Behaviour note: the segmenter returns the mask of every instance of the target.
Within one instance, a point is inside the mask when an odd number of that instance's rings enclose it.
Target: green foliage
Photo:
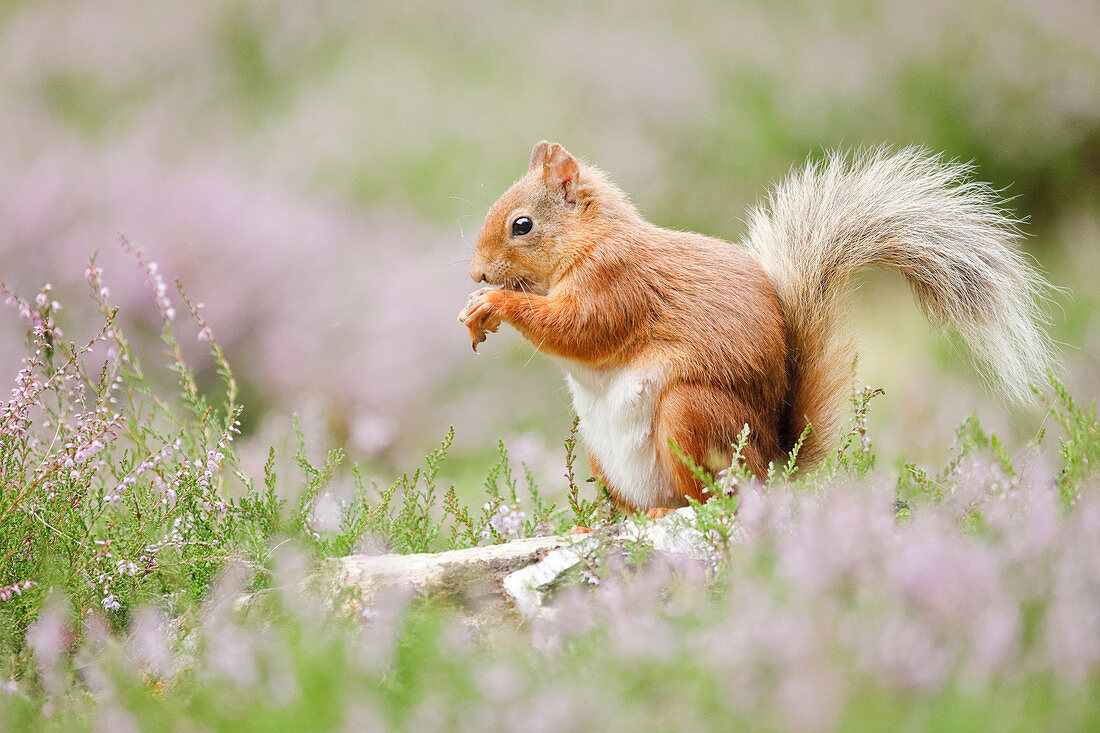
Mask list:
[[[1059,487],[1063,500],[1070,505],[1076,500],[1081,485],[1090,477],[1095,476],[1096,467],[1100,464],[1100,423],[1097,419],[1095,399],[1087,408],[1078,405],[1060,381],[1051,374],[1049,378],[1057,399],[1051,408],[1051,412],[1065,433],[1064,437],[1059,438],[1060,454],[1065,464],[1059,476]]]
[[[703,491],[711,496],[720,496],[724,493],[719,487],[710,472],[696,463],[692,457],[684,451],[670,438],[668,442],[670,449],[675,457],[690,471],[693,477],[701,486]],[[747,424],[745,433],[747,436]]]
[[[425,459],[425,466],[414,471],[412,475],[404,474],[387,489],[381,493],[375,506],[371,507],[366,495],[362,491],[361,481],[357,482],[356,500],[353,505],[352,516],[359,517],[350,523],[358,533],[354,540],[367,534],[385,542],[393,551],[402,553],[425,552],[436,549],[434,544],[442,525],[438,504],[438,474],[454,438],[453,426],[444,437],[439,448],[429,453]],[[349,537],[342,542],[341,547],[350,547]],[[400,504],[393,505],[396,496]],[[453,488],[447,492],[453,495]]]
[[[364,629],[296,597],[304,579],[279,577],[275,557],[284,544],[304,552],[305,566],[373,544],[401,553],[457,548],[605,523],[619,518],[603,485],[587,500],[576,479],[577,421],[564,444],[566,510],[545,499],[527,465],[517,470],[503,441],[483,484],[485,503],[472,511],[443,480],[442,468],[455,436],[453,426],[417,469],[381,489],[335,449],[313,462],[300,421],[293,421],[296,444],[289,469],[270,448],[259,481],[242,471],[233,446],[240,410],[231,371],[214,339],[208,339],[222,378],[220,396],[202,393],[174,334],[178,324],[165,311],[163,336],[179,393],[170,399],[152,388],[107,303],[100,301],[105,327],[84,347],[61,341],[48,297],[31,318],[31,355],[0,420],[0,648],[10,699],[0,710],[0,725],[16,728],[51,726],[77,730],[104,726],[103,717],[119,710],[141,727],[171,727],[182,719],[197,727],[332,728],[348,724],[358,709],[371,711],[361,724],[411,728],[423,719],[459,729],[468,723],[463,710],[496,710],[501,664],[518,687],[510,699],[529,700],[546,680],[574,694],[599,687],[618,705],[647,710],[645,690],[673,678],[695,707],[675,718],[701,729],[730,717],[714,676],[698,654],[649,653],[614,629],[647,612],[667,635],[638,637],[661,644],[707,626],[737,597],[733,578],[761,584],[791,611],[800,603],[789,576],[780,572],[782,538],[747,545],[741,519],[745,492],[793,491],[812,498],[833,489],[838,471],[857,484],[868,483],[876,461],[866,426],[869,403],[881,390],[854,391],[852,424],[832,462],[816,471],[799,471],[796,461],[808,427],[781,468],[771,466],[762,485],[743,460],[751,433],[746,425],[731,448],[731,466],[715,476],[671,443],[671,449],[706,490],[709,502],[694,503],[690,526],[706,543],[701,586],[680,575],[628,602],[619,597],[663,559],[647,542],[637,542],[618,558],[597,543],[583,551],[578,571],[593,594],[610,585],[610,614],[576,633],[559,658],[535,655],[522,638],[502,631],[499,645],[464,642],[452,609],[426,598],[390,611],[381,600],[367,610],[368,640],[387,639],[381,649],[363,647]],[[896,509],[901,520],[930,511],[956,512],[960,542],[994,542],[1004,533],[990,501],[1018,492],[1025,466],[1046,437],[1042,433],[1021,461],[972,417],[956,430],[955,457],[936,474],[911,463],[898,479]],[[953,681],[919,698],[866,683],[841,711],[855,729],[880,718],[888,701],[891,719],[967,727],[1009,699],[1023,699],[1025,717],[1037,727],[1083,726],[1096,720],[1094,675],[1067,692],[1041,675],[1023,675],[1004,689],[984,688],[963,703]],[[1070,518],[1100,459],[1100,433],[1094,405],[1080,407],[1054,379],[1052,414],[1062,431],[1057,450],[1061,517]],[[1020,606],[1022,638],[1033,646],[1045,631],[1044,599],[1034,598]],[[139,639],[169,645],[168,668],[143,660]],[[92,678],[112,691],[107,697],[77,693]],[[855,603],[842,572],[834,577],[841,603]],[[255,602],[236,611],[236,601],[251,588]],[[91,666],[78,668],[76,649],[91,655]],[[146,622],[151,608],[161,615],[155,629]],[[49,653],[44,638],[67,639]],[[765,713],[747,722],[772,725]]]
[[[299,496],[296,508],[290,516],[289,527],[296,534],[308,530],[310,515],[320,492],[329,486],[344,458],[343,450],[335,449],[329,452],[324,463],[320,466],[312,465],[306,455],[306,441],[297,414],[294,418],[294,426],[298,447],[295,460],[306,478],[304,489]]]
[[[751,433],[751,427],[746,423],[740,432],[736,441],[731,445],[732,455],[729,466],[721,471],[717,477],[701,466],[672,440],[669,440],[669,447],[675,457],[687,468],[709,498],[728,497],[733,499],[732,508],[736,508],[736,489],[745,482],[756,478],[747,463],[745,452]],[[797,456],[809,429],[808,427],[800,437],[792,451],[783,471],[783,478],[788,478],[794,473]],[[767,480],[772,480],[774,472],[773,467],[769,465]]]
[[[473,520],[471,519],[468,508],[462,505],[459,501],[453,484],[446,490],[444,498],[444,510],[453,520],[450,528],[451,538],[450,545],[451,549],[476,546],[479,540],[478,531]]]
[[[1058,488],[1063,503],[1067,508],[1074,504],[1082,487],[1093,479],[1097,462],[1100,458],[1100,424],[1097,420],[1095,402],[1087,408],[1079,406],[1060,381],[1051,376],[1050,381],[1054,395],[1049,410],[1065,435],[1058,438],[1058,455],[1062,463],[1058,471]],[[983,429],[976,416],[971,416],[956,429],[953,457],[942,470],[933,475],[915,464],[906,464],[898,480],[898,501],[925,500],[937,502],[945,499],[952,479],[969,460],[980,459],[988,461],[1009,481],[1017,480],[1020,473],[1012,456],[999,438]],[[1047,437],[1043,428],[1029,448],[1032,453],[1042,451]],[[980,517],[972,515],[971,520],[980,523]]]
[[[780,475],[781,480],[788,481],[793,477],[798,470],[797,460],[805,441],[813,433],[813,425],[807,424],[799,436],[788,455],[788,459],[785,464]],[[772,477],[772,466],[769,464],[769,481]]]
[[[568,501],[573,514],[573,519],[576,527],[590,527],[594,524],[598,509],[597,503],[581,498],[574,467],[576,459],[577,434],[579,425],[579,417],[574,417],[570,434],[564,443],[566,470],[565,475],[568,487]],[[606,492],[606,487],[601,486],[602,490]]]
[[[861,389],[853,389],[851,400],[853,417],[850,428],[843,436],[834,457],[833,466],[835,470],[844,469],[858,475],[864,475],[874,467],[874,454],[867,428],[867,418],[871,400],[885,393],[883,389],[866,386]]]
[[[173,331],[174,314],[156,268],[124,242],[146,272],[162,312],[162,335],[180,391],[183,414],[149,387],[136,353],[115,320],[115,310],[107,304],[94,257],[86,270],[92,293],[104,317],[104,327],[84,346],[62,341],[55,319],[56,304],[43,289],[34,307],[0,287],[28,321],[30,353],[0,422],[0,582],[5,588],[20,585],[27,591],[0,605],[5,648],[20,648],[27,624],[34,619],[51,587],[63,593],[82,615],[99,608],[113,624],[124,624],[131,608],[156,598],[201,598],[213,576],[227,559],[240,556],[244,545],[265,543],[274,527],[275,498],[246,488],[241,496],[228,495],[224,479],[236,463],[231,444],[238,431],[236,386],[223,354],[211,338],[212,352],[223,378],[223,406],[215,407],[197,390],[194,373],[185,361]],[[180,290],[181,295],[207,334],[208,328]]]
[[[477,544],[492,512],[487,508],[476,525],[448,489],[444,510],[439,507],[439,472],[454,437],[453,427],[420,468],[381,491],[365,483],[359,467],[343,468],[344,453],[336,448],[316,465],[307,457],[306,438],[297,417],[294,422],[297,448],[293,458],[302,478],[288,482],[274,447],[268,451],[261,485],[240,470],[233,445],[241,409],[232,372],[207,323],[177,283],[177,289],[209,347],[222,379],[217,397],[202,392],[175,333],[181,327],[160,274],[141,252],[122,242],[145,272],[162,316],[162,338],[176,382],[178,397],[168,397],[150,385],[136,350],[117,324],[93,257],[86,271],[91,291],[105,322],[97,334],[83,345],[63,341],[54,319],[58,306],[44,289],[32,306],[0,285],[0,293],[27,318],[29,354],[10,401],[0,408],[0,650],[21,650],[26,630],[53,591],[65,596],[79,616],[101,613],[117,628],[123,627],[136,607],[152,602],[179,613],[206,596],[212,579],[228,562],[237,561],[257,570],[254,583],[266,586],[272,550],[285,542],[311,550],[313,559],[346,554],[369,540],[403,553],[433,550],[448,513],[463,529],[462,546]],[[555,508],[544,503],[527,471],[528,489],[540,518],[524,525],[525,534],[548,528]],[[501,462],[486,481],[493,486],[502,478],[511,503],[518,504],[517,486],[502,445]],[[335,503],[337,517],[332,526],[319,527],[318,508],[326,502]],[[338,486],[349,473],[354,491],[349,500],[339,496]]]

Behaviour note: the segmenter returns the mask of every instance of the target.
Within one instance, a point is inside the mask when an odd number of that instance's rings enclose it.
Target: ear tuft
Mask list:
[[[547,153],[551,145],[548,141],[542,140],[536,144],[532,150],[529,170],[534,170],[536,166],[540,167],[544,165],[547,157]]]

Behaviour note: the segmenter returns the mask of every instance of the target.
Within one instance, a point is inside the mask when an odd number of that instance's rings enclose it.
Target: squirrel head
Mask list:
[[[577,218],[584,215],[582,180],[583,173],[579,162],[559,144],[542,141],[534,146],[528,172],[508,189],[491,208],[480,231],[470,273],[473,280],[542,294],[546,294],[568,262],[571,252],[570,234],[580,223]]]

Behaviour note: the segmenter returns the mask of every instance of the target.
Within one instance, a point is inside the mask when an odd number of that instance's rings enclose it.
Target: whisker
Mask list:
[[[528,359],[521,368],[521,370],[526,369],[533,360],[545,342],[545,338],[536,348]]]

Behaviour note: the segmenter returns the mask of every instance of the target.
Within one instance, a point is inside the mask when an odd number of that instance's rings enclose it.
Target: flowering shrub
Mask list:
[[[380,597],[358,622],[336,615],[300,592],[302,559],[285,550],[276,564],[276,593],[242,611],[233,601],[247,587],[249,571],[240,565],[224,576],[199,617],[187,625],[152,609],[137,615],[124,639],[98,631],[94,614],[84,624],[90,662],[79,678],[92,680],[95,698],[66,697],[60,692],[79,682],[63,648],[70,633],[63,616],[45,614],[29,634],[53,720],[61,727],[103,726],[124,721],[141,728],[176,725],[335,728],[493,730],[661,729],[726,731],[730,726],[806,730],[916,727],[978,730],[1089,729],[1100,717],[1100,616],[1096,612],[1100,589],[1100,496],[1092,474],[1071,507],[1061,497],[1053,468],[1032,452],[1010,470],[987,452],[967,450],[935,483],[944,493],[938,500],[914,493],[900,514],[896,488],[879,474],[856,480],[845,475],[786,485],[743,484],[734,540],[724,550],[718,575],[702,562],[655,554],[637,567],[615,561],[592,564],[600,580],[561,594],[550,617],[476,636],[459,616],[398,592]],[[6,721],[16,725],[42,716],[32,679],[15,677],[7,692]],[[1100,438],[1094,418],[1081,413],[1093,447]]]
[[[272,447],[260,482],[240,471],[234,442],[239,433],[240,405],[235,377],[199,303],[191,301],[179,284],[171,290],[158,263],[122,239],[122,247],[139,265],[160,317],[161,334],[180,395],[171,397],[151,384],[137,349],[123,333],[100,267],[93,258],[84,271],[88,287],[104,323],[83,345],[65,340],[56,318],[61,308],[48,285],[30,302],[0,284],[0,298],[26,322],[30,350],[8,399],[0,407],[0,646],[17,650],[23,647],[23,633],[51,592],[62,593],[83,616],[100,611],[118,629],[145,603],[157,602],[166,613],[181,613],[192,600],[203,598],[214,575],[232,558],[260,571],[254,582],[263,585],[270,547],[290,538],[318,557],[345,554],[368,545],[409,553],[445,547],[440,531],[449,529],[452,548],[553,531],[566,521],[562,512],[543,505],[528,471],[528,490],[535,504],[531,520],[519,507],[521,498],[505,448],[486,482],[492,498],[480,515],[472,516],[450,487],[444,502],[437,493],[438,474],[454,435],[453,429],[417,472],[400,476],[388,489],[366,483],[358,467],[343,470],[344,452],[333,449],[318,466],[309,460],[300,424],[294,461],[303,476],[300,488],[277,479],[282,467]],[[221,377],[222,391],[212,395],[200,388],[179,333],[206,345]],[[336,478],[350,478],[353,490],[349,498],[336,489]]]
[[[381,595],[355,620],[303,590],[306,573],[318,559],[372,543],[405,551],[435,549],[449,530],[452,547],[552,532],[612,518],[602,501],[581,499],[573,469],[575,436],[566,441],[567,510],[541,496],[529,469],[522,492],[504,442],[484,484],[486,500],[478,516],[437,484],[453,430],[420,469],[383,489],[372,488],[353,470],[354,497],[342,499],[332,486],[344,456],[337,449],[319,465],[309,462],[300,428],[297,459],[304,481],[295,497],[278,481],[275,451],[270,451],[261,489],[237,468],[234,440],[239,410],[234,378],[199,304],[171,293],[157,265],[125,244],[140,265],[159,312],[180,398],[164,398],[149,386],[136,351],[122,333],[95,260],[84,273],[105,324],[83,347],[63,340],[48,287],[30,302],[4,289],[3,298],[28,325],[31,351],[0,414],[0,617],[4,627],[0,724],[14,728],[49,724],[62,729],[191,727],[464,729],[728,729],[729,725],[803,730],[880,727],[1087,728],[1100,720],[1100,493],[1096,487],[1100,434],[1094,408],[1081,407],[1055,382],[1054,418],[1064,433],[1055,456],[1043,449],[1044,437],[1014,458],[973,421],[958,430],[955,459],[936,476],[910,465],[898,480],[876,469],[865,416],[874,390],[855,391],[852,426],[834,460],[810,476],[781,466],[764,487],[736,464],[718,477],[701,476],[714,495],[692,521],[711,547],[696,560],[649,551],[585,556],[579,586],[561,590],[548,613],[525,625],[469,626],[466,614],[397,592]],[[186,330],[208,346],[224,377],[217,401],[199,390],[175,335]]]
[[[236,553],[231,538],[257,519],[250,513],[264,505],[230,499],[224,490],[223,475],[238,426],[234,380],[215,342],[210,342],[226,376],[224,404],[213,406],[198,390],[173,334],[176,312],[156,264],[134,249],[163,317],[164,333],[183,394],[182,407],[151,392],[138,357],[117,323],[99,268],[92,259],[84,275],[104,317],[104,327],[83,345],[65,341],[55,317],[61,307],[44,286],[32,305],[0,285],[1,296],[28,324],[30,351],[8,400],[0,402],[0,543],[3,549],[2,582],[7,583],[0,609],[6,634],[20,635],[50,587],[60,590],[81,608],[97,606],[108,612],[119,612],[162,594],[169,586],[184,594],[199,595],[222,560]],[[197,314],[199,306],[188,303],[205,334],[210,330]]]

